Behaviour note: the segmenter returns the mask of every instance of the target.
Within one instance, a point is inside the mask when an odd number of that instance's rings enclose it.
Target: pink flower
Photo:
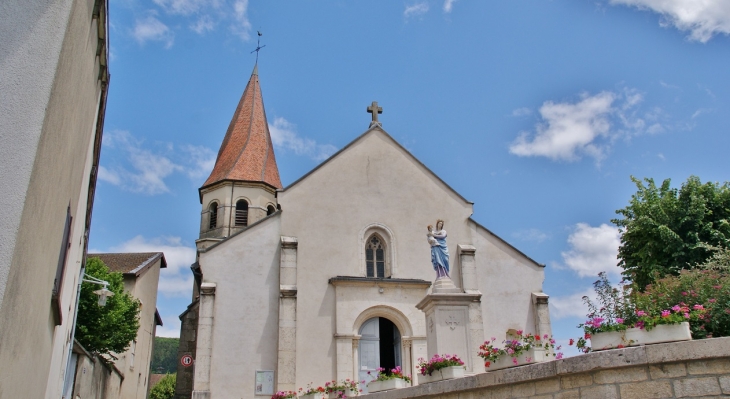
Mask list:
[[[543,338],[546,339],[548,339],[548,335],[546,334],[544,334]]]
[[[558,352],[556,355],[556,359],[558,359],[558,360],[563,358],[563,354],[562,352]]]
[[[704,310],[704,309],[703,305],[699,304],[697,304],[693,306],[693,309],[696,310]]]
[[[661,313],[661,317],[669,317],[671,313],[669,310],[663,310]]]
[[[679,305],[676,305],[672,307],[672,310],[676,312],[679,312],[681,309]]]
[[[646,316],[647,314],[646,312],[641,310],[637,310],[636,313],[636,315],[640,317],[642,316]]]
[[[491,340],[492,342],[496,340],[496,338],[495,337],[491,337]]]
[[[523,333],[523,330],[517,330],[517,334],[520,335],[524,334]]]
[[[513,364],[517,365],[518,363],[517,358],[513,357],[512,360]]]
[[[689,313],[684,313],[684,318],[689,319],[690,317]]]
[[[616,322],[619,324],[623,324],[624,320],[623,318],[616,318]]]
[[[716,299],[712,298],[708,300],[710,303],[715,303],[716,301]]]
[[[682,293],[681,291],[681,295],[686,296],[688,295],[688,293],[683,291]]]

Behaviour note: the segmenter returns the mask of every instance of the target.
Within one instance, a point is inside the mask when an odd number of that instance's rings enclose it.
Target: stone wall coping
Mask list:
[[[595,352],[568,358],[478,374],[461,378],[430,383],[407,388],[375,393],[367,395],[370,399],[401,399],[437,395],[538,380],[572,374],[627,367],[717,358],[730,357],[730,337],[717,338],[641,346]]]

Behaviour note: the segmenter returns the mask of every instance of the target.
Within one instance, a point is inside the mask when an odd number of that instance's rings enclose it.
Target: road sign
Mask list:
[[[182,356],[180,362],[182,366],[187,367],[191,366],[193,363],[193,358],[190,354],[186,354]]]

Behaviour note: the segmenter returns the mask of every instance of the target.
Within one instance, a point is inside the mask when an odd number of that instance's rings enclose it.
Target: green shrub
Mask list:
[[[150,391],[149,395],[149,399],[172,399],[175,393],[176,378],[176,374],[166,374]]]

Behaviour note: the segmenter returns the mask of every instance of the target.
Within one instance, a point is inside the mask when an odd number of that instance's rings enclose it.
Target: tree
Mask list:
[[[108,289],[113,292],[114,296],[108,298],[105,306],[98,306],[98,296],[92,292],[101,288],[98,284],[83,283],[80,294],[75,337],[83,347],[92,352],[115,359],[114,353],[121,353],[127,350],[131,341],[135,339],[139,328],[139,315],[140,305],[139,301],[124,291],[122,272],[110,272],[106,265],[98,258],[89,258],[86,263],[86,274],[93,277],[109,282]]]
[[[176,374],[167,374],[153,387],[151,389],[149,395],[149,399],[173,399],[175,392],[176,378]]]
[[[638,191],[633,195],[628,206],[615,212],[624,218],[612,220],[619,228],[622,235],[619,250],[619,266],[624,269],[623,274],[626,279],[635,283],[640,287],[644,287],[654,281],[657,276],[678,275],[680,270],[693,268],[706,261],[712,253],[710,247],[727,248],[730,243],[730,187],[727,182],[721,185],[710,182],[703,184],[697,176],[690,176],[679,190],[670,187],[670,179],[664,180],[661,186],[657,187],[653,179],[645,177],[644,182],[632,176],[631,180],[636,184]]]
[[[154,347],[152,356],[152,360],[150,369],[155,373],[175,373],[177,370],[179,338],[173,338],[155,337]]]

